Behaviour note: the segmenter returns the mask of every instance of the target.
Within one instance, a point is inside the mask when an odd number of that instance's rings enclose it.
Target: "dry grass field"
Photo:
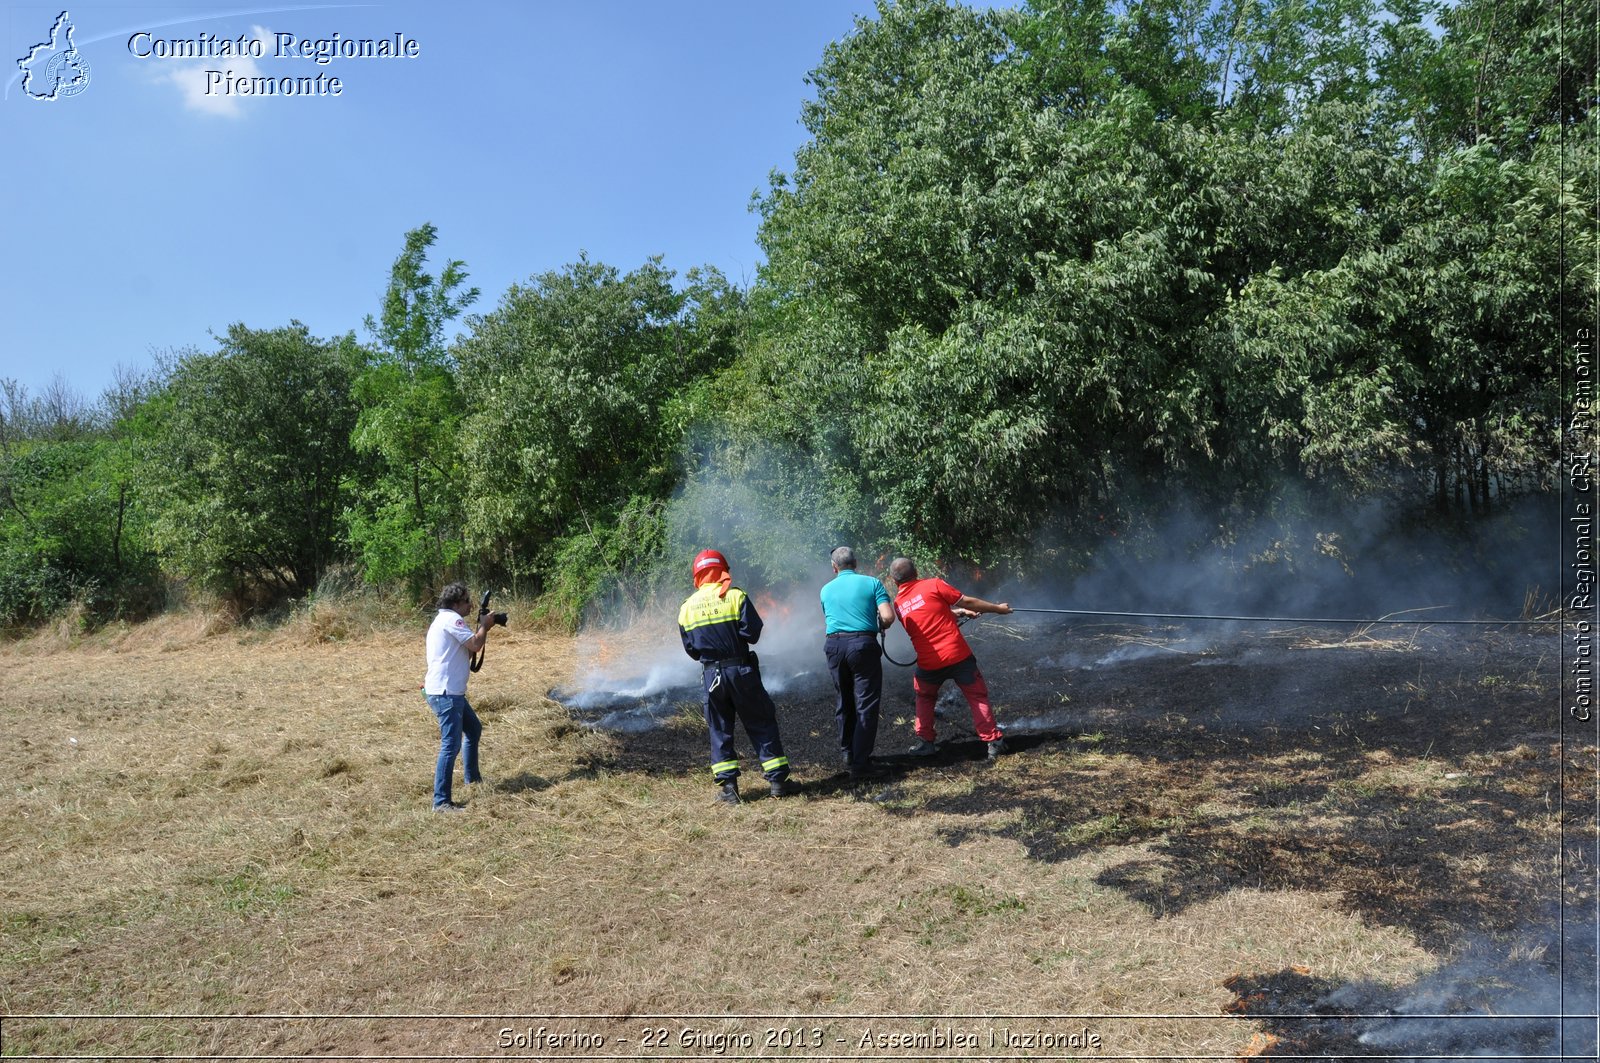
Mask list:
[[[0,835],[0,1021],[5,1055],[522,1057],[1199,1058],[1423,1051],[1344,1016],[1407,1010],[1408,997],[1435,990],[1434,1011],[1495,1008],[1485,995],[1550,968],[1550,944],[1536,929],[1565,900],[1554,874],[1563,768],[1578,797],[1594,774],[1593,748],[1557,750],[1552,665],[1517,657],[1512,668],[1431,668],[1407,646],[1387,647],[1404,666],[1345,686],[1304,728],[1210,720],[1157,700],[1206,695],[1186,677],[1151,671],[1118,686],[1074,688],[1081,725],[1039,731],[994,765],[957,754],[895,772],[881,787],[849,788],[826,758],[831,707],[815,696],[778,698],[806,792],[727,808],[711,803],[692,703],[662,730],[623,737],[579,726],[549,694],[597,647],[548,630],[498,631],[470,696],[485,721],[483,786],[456,790],[468,813],[442,817],[427,810],[438,733],[420,697],[421,627],[351,631],[323,613],[262,630],[189,614],[78,639],[51,632],[1,646],[8,816]],[[1026,717],[1051,696],[1048,676],[988,666],[1002,720]],[[880,746],[904,746],[906,697],[896,695]]]

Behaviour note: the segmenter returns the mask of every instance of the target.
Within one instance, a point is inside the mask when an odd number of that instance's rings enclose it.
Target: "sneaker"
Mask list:
[[[771,796],[779,798],[795,795],[801,792],[799,784],[788,778],[770,781],[769,791]]]
[[[987,758],[993,760],[1005,754],[1009,753],[1009,749],[1003,737],[1001,737],[987,743]]]
[[[737,783],[731,781],[722,784],[718,794],[715,799],[717,802],[729,805],[739,805],[741,801],[738,790]]]
[[[452,802],[433,806],[432,811],[438,813],[460,813],[465,811],[465,805]]]
[[[910,756],[919,757],[929,757],[937,755],[938,749],[935,741],[919,740],[919,742],[908,751]]]

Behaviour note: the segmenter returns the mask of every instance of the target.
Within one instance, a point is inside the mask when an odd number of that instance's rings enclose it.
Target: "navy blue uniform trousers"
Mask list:
[[[785,779],[789,776],[789,762],[784,753],[777,723],[775,705],[765,689],[752,654],[751,663],[708,665],[704,668],[705,716],[709,728],[714,780],[719,783],[734,780],[740,774],[734,740],[735,716],[740,719],[761,763],[763,774],[770,782]]]
[[[860,633],[830,636],[825,639],[825,652],[830,672],[837,692],[836,715],[840,747],[849,765],[863,768],[872,755],[879,723],[882,686],[881,650],[875,635]]]

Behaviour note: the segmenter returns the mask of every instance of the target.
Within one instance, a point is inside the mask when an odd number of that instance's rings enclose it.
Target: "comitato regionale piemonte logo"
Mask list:
[[[67,10],[60,13],[51,29],[48,40],[33,46],[17,63],[23,74],[21,88],[29,98],[48,102],[77,95],[87,88],[90,80],[89,64],[73,43],[74,26]]]

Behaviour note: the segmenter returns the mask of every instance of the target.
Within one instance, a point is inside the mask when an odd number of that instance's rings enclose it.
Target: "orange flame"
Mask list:
[[[1222,1008],[1223,1012],[1231,1014],[1245,1014],[1262,1004],[1267,1002],[1268,994],[1262,991],[1257,991],[1242,996]]]

